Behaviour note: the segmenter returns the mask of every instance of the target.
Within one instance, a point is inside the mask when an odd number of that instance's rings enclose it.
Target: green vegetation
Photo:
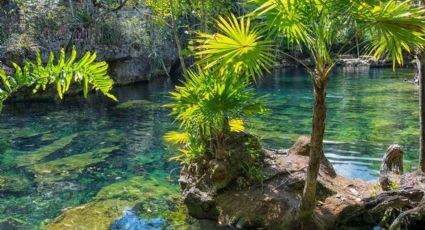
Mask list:
[[[35,181],[40,184],[47,184],[59,181],[76,179],[84,170],[90,166],[103,162],[108,157],[115,151],[119,149],[118,147],[112,147],[91,151],[86,153],[78,154],[71,156],[62,158],[44,163],[35,164],[27,167],[27,170],[35,175],[36,178]]]
[[[92,54],[88,52],[78,61],[76,61],[77,53],[74,48],[67,59],[63,48],[56,64],[54,64],[55,56],[51,51],[47,64],[43,64],[40,52],[36,51],[36,62],[26,61],[22,68],[18,64],[13,63],[15,74],[12,76],[8,76],[3,68],[0,67],[0,76],[4,88],[0,90],[0,111],[4,101],[14,93],[24,87],[29,87],[34,86],[33,92],[36,93],[40,88],[45,90],[47,85],[54,84],[56,85],[58,95],[62,100],[63,94],[70,90],[71,83],[75,82],[79,83],[82,82],[84,91],[84,95],[86,98],[89,91],[89,84],[93,89],[101,91],[104,95],[116,101],[116,98],[109,92],[112,88],[113,82],[107,74],[108,64],[105,62],[95,62],[96,54]]]
[[[42,160],[46,157],[62,149],[72,142],[74,138],[75,138],[79,135],[77,134],[72,134],[68,136],[67,136],[55,141],[51,144],[41,148],[35,151],[19,156],[16,161],[16,166],[21,167],[31,165],[36,163]]]
[[[259,0],[254,2],[256,9],[249,15],[259,18],[263,26],[268,28],[268,35],[284,39],[290,45],[296,44],[302,46],[311,57],[315,65],[312,69],[306,63],[287,53],[284,54],[303,65],[308,71],[312,79],[315,100],[311,139],[312,144],[309,164],[300,213],[300,218],[302,225],[314,225],[312,216],[315,205],[315,198],[317,178],[323,151],[323,141],[325,129],[326,105],[326,90],[329,76],[336,63],[336,57],[346,52],[346,48],[357,35],[368,37],[364,40],[370,44],[364,51],[372,55],[376,59],[383,57],[392,57],[394,69],[396,63],[403,64],[403,51],[409,52],[422,45],[425,40],[424,33],[415,29],[425,27],[425,22],[422,8],[414,7],[407,1],[401,3],[396,1],[362,3],[355,1],[317,1]],[[246,37],[242,31],[232,27],[224,38],[218,36],[217,40],[236,40],[239,46],[225,49],[225,45],[209,46],[204,44],[215,43],[214,35],[206,39],[201,35],[200,47],[209,51],[198,51],[198,56],[207,53],[218,54],[210,57],[217,63],[244,63],[252,68],[258,68],[270,64],[268,59],[253,58],[268,47],[267,43],[256,46],[246,46]],[[353,28],[356,32],[356,36],[347,36],[343,31],[347,28]],[[238,51],[244,53],[250,50],[251,59],[241,55],[237,56],[232,55]],[[334,51],[333,46],[340,43],[344,41],[341,49]],[[219,66],[220,69],[228,69],[228,66]],[[252,64],[252,59],[260,61]]]
[[[172,108],[172,115],[176,116],[176,120],[179,121],[185,132],[173,132],[166,135],[165,140],[180,144],[189,144],[180,150],[181,154],[175,158],[184,162],[188,163],[208,151],[214,155],[217,159],[221,159],[225,156],[224,147],[224,143],[227,136],[231,131],[239,131],[243,130],[243,122],[241,118],[267,112],[262,103],[263,98],[255,98],[255,94],[253,90],[249,88],[249,81],[240,80],[236,73],[228,72],[217,75],[210,72],[198,69],[197,73],[193,71],[189,71],[182,86],[178,86],[175,92],[171,92],[173,103],[166,105]]]

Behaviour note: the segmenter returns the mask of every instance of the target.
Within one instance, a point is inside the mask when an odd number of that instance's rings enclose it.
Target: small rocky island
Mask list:
[[[182,189],[184,203],[187,207],[190,215],[196,218],[217,220],[220,224],[234,226],[239,229],[290,229],[296,219],[305,181],[310,149],[310,137],[301,136],[289,150],[278,150],[262,149],[260,144],[254,136],[243,133],[234,133],[226,142],[226,157],[222,159],[213,159],[210,154],[205,154],[206,157],[198,162],[187,165],[182,169],[179,181]],[[318,224],[317,229],[333,229],[337,228],[358,229],[373,227],[376,223],[385,228],[397,229],[401,226],[418,226],[416,220],[420,220],[425,213],[421,201],[425,191],[424,187],[425,177],[416,173],[408,174],[402,177],[403,170],[396,166],[401,164],[403,151],[393,146],[388,151],[382,164],[381,177],[382,189],[379,184],[368,183],[357,179],[348,179],[336,174],[331,164],[327,159],[323,159],[320,170],[317,191],[317,203],[314,215]],[[398,188],[387,188],[384,181],[392,185],[397,184]],[[255,171],[260,164],[263,171]]]

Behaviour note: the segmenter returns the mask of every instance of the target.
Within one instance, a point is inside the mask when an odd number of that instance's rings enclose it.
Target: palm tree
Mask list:
[[[424,49],[423,47],[418,49],[416,59],[417,66],[418,70],[417,75],[419,82],[419,100],[420,120],[420,141],[419,152],[420,150],[419,159],[419,170],[425,173],[425,84],[425,47]],[[422,0],[421,3],[422,6],[425,6],[425,0]]]
[[[335,66],[337,57],[356,48],[353,39],[359,37],[366,38],[362,42],[362,52],[373,55],[375,59],[392,57],[393,67],[397,64],[403,64],[403,52],[411,52],[413,47],[418,47],[425,43],[425,37],[423,31],[425,24],[424,9],[411,6],[411,1],[361,1],[341,0],[337,1],[327,0],[252,0],[248,2],[253,4],[255,8],[248,16],[257,18],[261,27],[267,29],[265,36],[274,38],[279,37],[290,45],[297,45],[303,47],[303,50],[309,54],[315,65],[311,68],[304,62],[286,53],[283,54],[304,66],[310,74],[312,82],[314,95],[314,101],[311,136],[311,152],[299,215],[300,223],[305,227],[314,225],[313,218],[317,179],[321,160],[323,156],[323,143],[325,128],[326,110],[326,91],[330,74]],[[256,50],[266,49],[268,43],[262,44],[254,42],[250,44],[246,43],[246,39],[250,37],[249,32],[242,30],[232,30],[220,28],[221,32],[209,36],[201,35],[198,41],[199,56],[210,63],[207,68],[229,69],[236,65],[223,65],[223,63],[240,63],[235,66],[252,65],[264,70],[268,63],[268,58],[258,59],[262,57]],[[348,27],[356,30],[356,36],[347,36],[344,32]],[[334,47],[338,44],[343,44],[338,50]],[[258,71],[252,71],[248,74],[258,74]],[[243,53],[243,55],[234,55],[238,53]],[[253,59],[257,61],[251,63]]]
[[[81,59],[77,61],[77,53],[74,47],[69,57],[67,59],[64,48],[61,50],[59,58],[54,64],[55,56],[51,51],[48,63],[43,64],[40,52],[37,49],[35,62],[30,61],[26,62],[22,67],[13,62],[15,73],[12,75],[7,74],[4,69],[0,66],[0,80],[1,84],[0,91],[0,113],[2,109],[4,101],[24,87],[34,87],[33,93],[36,93],[40,88],[44,90],[49,85],[55,84],[59,96],[62,100],[64,94],[69,91],[71,84],[80,83],[83,85],[83,93],[86,98],[90,87],[101,92],[106,96],[113,100],[118,100],[110,92],[112,89],[113,81],[108,74],[108,64],[105,62],[96,62],[96,53],[87,52]]]

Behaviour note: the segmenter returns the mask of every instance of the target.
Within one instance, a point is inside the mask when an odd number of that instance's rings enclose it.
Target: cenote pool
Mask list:
[[[7,104],[0,116],[0,220],[8,218],[8,222],[18,222],[27,229],[37,229],[46,225],[63,211],[86,204],[83,209],[68,211],[62,223],[55,225],[50,229],[83,229],[96,220],[96,229],[103,229],[110,225],[110,221],[121,216],[123,208],[139,204],[136,210],[138,215],[145,219],[161,218],[163,228],[180,229],[198,224],[187,218],[179,199],[179,189],[176,181],[180,164],[168,161],[171,152],[161,138],[166,132],[176,128],[163,105],[167,100],[168,92],[173,89],[173,82],[162,82],[115,88],[115,94],[121,101],[117,104],[95,95],[86,100],[79,98],[68,99],[63,102],[34,102]],[[393,72],[389,69],[338,69],[331,78],[328,93],[328,110],[325,152],[340,174],[352,178],[359,178],[370,181],[376,178],[381,159],[389,144],[398,143],[404,147],[407,171],[414,168],[418,149],[418,98],[416,86],[404,83],[405,79],[413,79],[415,69],[403,69]],[[257,117],[249,121],[249,131],[259,136],[265,146],[275,148],[289,148],[299,136],[310,134],[312,95],[309,78],[303,70],[279,70],[257,84],[258,94],[269,96],[270,115],[265,118]],[[99,213],[107,213],[106,217],[99,217]],[[117,209],[109,209],[111,203]]]

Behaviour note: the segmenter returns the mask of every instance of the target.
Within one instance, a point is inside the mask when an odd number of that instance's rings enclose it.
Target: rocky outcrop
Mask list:
[[[261,150],[263,157],[258,159],[261,163],[263,176],[261,183],[241,183],[247,175],[239,172],[236,176],[224,176],[228,182],[224,186],[220,186],[218,190],[215,186],[211,169],[219,166],[212,160],[206,160],[186,166],[181,173],[180,181],[183,192],[183,199],[191,215],[198,218],[214,219],[223,224],[235,226],[239,228],[253,228],[257,227],[271,229],[289,229],[296,217],[304,185],[309,157],[297,150],[305,151],[305,146],[293,146],[290,151],[284,150]],[[318,228],[324,228],[333,226],[337,215],[344,207],[358,203],[362,198],[369,195],[370,184],[357,180],[351,180],[338,176],[330,176],[325,169],[321,168],[318,180],[317,194],[318,204],[315,211],[322,223]],[[244,134],[246,138],[239,142],[231,142],[238,146],[241,153],[246,153],[244,141],[255,139],[254,137]],[[233,164],[234,168],[242,164]],[[248,158],[248,154],[241,154]],[[307,143],[306,138],[301,139]]]

